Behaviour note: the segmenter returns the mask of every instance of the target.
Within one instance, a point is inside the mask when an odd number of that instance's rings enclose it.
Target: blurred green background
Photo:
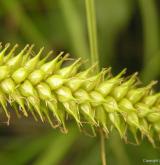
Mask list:
[[[138,71],[141,79],[145,84],[154,79],[160,80],[160,0],[95,0],[98,40],[100,59],[100,67],[112,66],[113,73],[117,73],[124,67],[128,67],[128,74]],[[89,45],[86,19],[85,0],[0,0],[0,42],[5,43],[10,42],[13,44],[18,43],[21,47],[28,43],[36,45],[35,51],[42,46],[45,46],[46,51],[52,49],[57,53],[62,50],[70,53],[72,57],[81,57],[84,59],[89,59]],[[99,149],[99,136],[92,138],[80,133],[77,128],[69,123],[69,135],[64,135],[58,130],[53,130],[47,123],[43,124],[39,122],[35,122],[32,118],[17,118],[13,113],[9,127],[4,123],[5,119],[1,116],[0,121],[0,164],[5,165],[28,165],[32,164],[37,165],[97,165],[101,164]],[[153,149],[152,145],[145,139],[140,146],[136,146],[124,143],[120,138],[116,131],[113,131],[106,143],[107,160],[108,164],[123,165],[139,165],[144,164],[143,159],[160,159],[160,149]]]

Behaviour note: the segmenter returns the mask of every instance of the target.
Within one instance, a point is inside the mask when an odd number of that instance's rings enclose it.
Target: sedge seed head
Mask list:
[[[45,56],[41,57],[44,48],[41,48],[37,54],[32,58],[31,54],[33,46],[26,45],[19,53],[15,53],[17,46],[16,44],[7,54],[7,52],[10,48],[10,44],[6,44],[0,51],[0,105],[9,120],[10,117],[9,110],[6,105],[9,104],[13,107],[20,107],[16,109],[20,114],[26,116],[33,115],[36,120],[40,119],[43,122],[48,121],[54,128],[53,120],[56,120],[60,128],[66,131],[66,123],[68,119],[73,119],[81,129],[85,123],[89,124],[91,126],[92,130],[101,127],[107,136],[114,127],[117,130],[122,138],[127,139],[127,132],[130,131],[138,144],[140,140],[137,134],[141,132],[142,137],[146,136],[152,144],[160,137],[160,93],[153,92],[153,86],[156,82],[154,81],[145,87],[137,85],[137,73],[135,73],[129,77],[124,76],[126,69],[122,70],[118,75],[110,77],[111,68],[104,69],[99,73],[95,75],[94,72],[95,65],[91,66],[88,70],[80,71],[79,69],[82,64],[82,60],[80,59],[76,60],[68,66],[63,67],[63,63],[69,59],[67,54],[63,56],[63,52],[53,59],[48,60],[48,58],[52,52],[50,52]]]

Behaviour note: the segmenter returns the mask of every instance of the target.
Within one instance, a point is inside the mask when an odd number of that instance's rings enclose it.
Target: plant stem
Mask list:
[[[158,9],[157,11],[156,1],[152,0],[138,0],[139,3],[141,14],[143,26],[144,50],[144,66],[142,70],[141,75],[143,81],[149,81],[158,77],[159,73],[159,54],[160,56],[159,49],[160,41],[159,32]],[[151,69],[152,67],[152,71],[151,73]]]
[[[106,165],[106,158],[105,147],[105,143],[104,134],[102,129],[100,129],[100,143],[101,155],[102,165]]]
[[[67,0],[69,1],[63,0],[59,0],[61,11],[62,13],[68,29],[69,34],[71,38],[71,40],[74,50],[74,54],[76,54],[76,56],[82,57],[84,59],[89,58],[87,45],[85,44],[87,43],[86,40],[84,33],[85,33],[84,30],[83,23],[80,14],[77,9],[77,7],[74,1],[75,0]]]
[[[98,52],[97,35],[96,20],[95,11],[94,0],[87,0],[85,1],[86,3],[86,9],[87,19],[88,31],[89,39],[90,49],[91,59],[91,63],[92,65],[96,63],[97,61],[98,65],[96,72],[100,71],[99,70],[99,56]],[[100,141],[101,155],[102,165],[106,165],[106,159],[105,155],[106,157],[105,150],[105,141],[103,131],[100,127]]]
[[[95,13],[94,0],[86,0],[85,3],[86,1],[86,6],[87,22],[88,30],[89,40],[90,48],[91,60],[91,64],[95,64],[96,61],[99,64],[98,46],[97,41],[97,35],[96,20]],[[99,69],[99,68],[98,66],[97,69],[97,73]]]

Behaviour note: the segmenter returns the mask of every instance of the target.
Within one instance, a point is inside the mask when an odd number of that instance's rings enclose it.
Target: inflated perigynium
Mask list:
[[[60,128],[66,129],[65,125],[70,116],[70,118],[75,120],[81,130],[86,122],[92,129],[102,127],[107,136],[114,126],[117,130],[122,138],[127,139],[127,134],[128,130],[131,132],[138,143],[138,133],[141,133],[141,138],[145,136],[154,144],[154,140],[160,137],[160,93],[155,93],[152,87],[156,82],[152,81],[148,86],[142,87],[138,86],[137,79],[137,73],[125,78],[124,75],[126,71],[125,69],[115,76],[111,76],[110,72],[111,68],[104,69],[99,73],[95,75],[94,74],[95,65],[86,70],[80,72],[80,67],[83,62],[79,59],[68,66],[62,67],[63,62],[69,60],[68,55],[61,53],[53,59],[49,60],[51,52],[49,52],[43,59],[42,56],[43,47],[33,58],[31,55],[33,46],[26,45],[25,48],[15,55],[14,54],[17,45],[10,49],[9,50],[10,44],[6,44],[0,51],[0,100],[1,110],[3,110],[9,120],[10,116],[9,107],[12,107],[17,113],[24,114],[24,116],[33,115],[36,120],[48,121],[54,127],[53,121],[56,121]]]

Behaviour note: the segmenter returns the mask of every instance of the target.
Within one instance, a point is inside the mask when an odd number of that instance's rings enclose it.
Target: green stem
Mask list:
[[[88,50],[86,44],[86,39],[84,33],[84,29],[82,21],[80,14],[77,10],[75,3],[73,0],[67,0],[69,1],[63,0],[59,0],[60,5],[62,13],[66,23],[66,25],[68,29],[69,34],[71,38],[71,40],[76,56],[81,57],[84,59],[87,59],[88,57]]]
[[[91,64],[94,64],[96,62],[99,64],[98,46],[97,41],[97,35],[96,20],[95,13],[94,0],[88,0],[84,1],[86,2],[86,10],[87,18],[88,32],[89,38],[90,48],[91,60]],[[97,69],[98,72],[99,68],[99,66]]]
[[[91,61],[91,63],[92,65],[96,63],[97,61],[98,65],[96,72],[100,71],[99,70],[99,56],[98,52],[97,35],[96,20],[95,11],[94,0],[88,0],[84,1],[86,2],[86,9],[87,19],[88,31],[90,47]],[[106,159],[105,146],[105,142],[103,130],[100,127],[100,141],[101,155],[102,165],[106,165]]]
[[[102,165],[106,165],[106,158],[105,147],[105,143],[104,134],[102,129],[100,129],[100,143],[101,155]]]
[[[159,58],[159,31],[158,16],[158,12],[156,8],[156,2],[153,0],[138,0],[141,12],[143,24],[143,28],[144,34],[143,33],[144,39],[144,67],[142,71],[141,76],[144,81],[149,81],[157,77],[159,73],[159,62],[158,64]],[[150,70],[152,66],[152,73]]]

